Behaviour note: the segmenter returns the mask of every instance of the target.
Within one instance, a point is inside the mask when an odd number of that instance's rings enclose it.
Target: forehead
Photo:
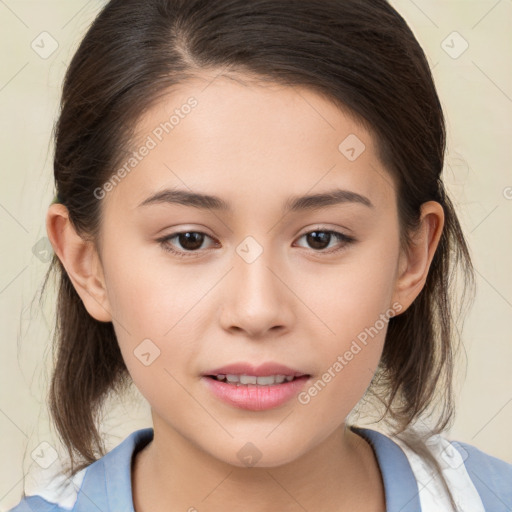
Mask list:
[[[322,96],[306,88],[251,81],[246,83],[213,74],[198,77],[183,83],[164,94],[138,121],[130,150],[137,154],[128,154],[123,164],[127,174],[111,195],[134,207],[152,193],[165,188],[178,187],[221,196],[231,204],[246,204],[253,199],[259,207],[265,201],[341,187],[369,197],[374,204],[383,207],[394,201],[394,190],[391,178],[377,157],[377,149],[372,135],[350,115]]]

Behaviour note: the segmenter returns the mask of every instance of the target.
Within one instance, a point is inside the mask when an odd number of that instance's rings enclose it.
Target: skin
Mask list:
[[[400,252],[395,188],[390,175],[380,162],[372,135],[350,116],[310,90],[273,85],[242,84],[227,78],[204,75],[169,93],[146,113],[137,126],[138,148],[152,131],[193,95],[199,104],[102,200],[101,253],[74,232],[63,204],[49,207],[46,226],[52,244],[89,313],[98,320],[113,322],[123,357],[136,386],[151,405],[155,439],[135,456],[132,471],[134,505],[136,512],[197,510],[215,512],[229,507],[247,512],[316,510],[325,512],[338,510],[385,511],[383,484],[375,455],[367,442],[344,426],[347,416],[365,393],[381,357],[387,325],[306,405],[293,399],[276,408],[260,412],[242,410],[219,401],[204,385],[201,372],[233,362],[279,362],[312,375],[311,382],[319,379],[361,332],[397,303],[402,314],[422,290],[444,225],[443,208],[435,201],[422,205],[421,224],[408,251]],[[290,196],[318,193],[339,187],[370,198],[373,208],[357,203],[343,203],[316,210],[282,214],[283,205]],[[172,187],[219,196],[231,204],[232,212],[212,211],[174,204],[137,205],[156,192]],[[207,233],[195,255],[180,258],[164,250],[157,239],[182,231]],[[337,231],[355,237],[355,243],[347,244],[333,237],[317,247],[306,235],[316,229]],[[355,134],[367,148],[352,162],[337,148],[349,134]],[[161,354],[147,367],[133,353],[143,339],[151,339]],[[250,264],[235,251],[247,236],[254,237],[263,252]],[[256,465],[248,468],[236,454],[249,441],[262,453]],[[178,251],[187,252],[177,237],[167,242]]]

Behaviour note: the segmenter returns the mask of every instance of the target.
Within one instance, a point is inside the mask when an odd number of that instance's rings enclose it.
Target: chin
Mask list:
[[[288,442],[285,446],[281,441],[277,444],[273,441],[271,442],[263,436],[260,440],[256,439],[250,440],[250,436],[246,436],[246,440],[240,441],[235,439],[229,442],[229,446],[225,445],[219,452],[217,450],[209,451],[212,456],[225,463],[240,468],[272,468],[282,466],[290,463],[296,460],[303,454],[304,450],[299,450],[297,444],[292,441],[288,436]],[[216,448],[221,447],[217,444]],[[226,457],[227,454],[231,456]]]

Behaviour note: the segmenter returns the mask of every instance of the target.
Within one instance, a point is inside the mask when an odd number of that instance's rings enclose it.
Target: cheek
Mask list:
[[[302,397],[303,404],[319,409],[328,403],[339,404],[339,412],[347,414],[362,396],[372,379],[380,359],[390,318],[398,314],[401,306],[391,304],[398,251],[394,244],[374,243],[357,252],[357,257],[346,260],[346,264],[333,267],[325,275],[317,274],[315,279],[307,277],[301,281],[301,295],[307,298],[307,304],[320,320],[313,322],[317,329],[311,332],[309,338],[314,341],[308,349],[323,366],[316,382]]]
[[[321,267],[316,272],[302,271],[296,283],[298,292],[319,322],[317,332],[327,341],[321,345],[328,349],[334,347],[340,349],[350,340],[357,337],[360,333],[376,324],[381,327],[379,320],[392,306],[398,250],[394,244],[379,243],[375,241],[350,254],[341,264]],[[329,337],[337,343],[327,342]]]
[[[174,301],[161,296],[156,300],[153,294],[145,296],[142,289],[140,294],[134,294],[134,301],[125,296],[117,304],[117,311],[123,322],[114,321],[114,326],[122,356],[132,380],[140,392],[156,411],[167,412],[172,411],[184,420],[188,414],[184,407],[191,407],[190,398],[186,390],[190,382],[186,381],[189,372],[193,372],[193,361],[199,351],[198,342],[201,337],[187,325],[186,306],[182,301]],[[132,287],[137,290],[137,279]]]
[[[172,408],[175,397],[181,397],[182,389],[178,383],[183,381],[182,375],[187,372],[199,349],[198,344],[202,338],[197,331],[201,325],[201,319],[198,315],[204,298],[212,284],[208,282],[199,282],[195,279],[191,265],[187,271],[166,265],[161,261],[148,261],[142,254],[137,258],[133,251],[118,251],[114,261],[105,260],[105,278],[114,327],[122,355],[129,372],[136,386],[150,403],[159,403],[164,389],[168,407]],[[130,254],[129,259],[122,254]]]
[[[109,302],[115,321],[125,327],[133,336],[159,339],[166,336],[170,337],[183,323],[187,323],[194,314],[193,309],[207,294],[213,280],[197,279],[197,270],[191,265],[185,266],[172,265],[153,251],[149,258],[142,249],[137,256],[133,250],[130,257],[116,256],[115,261],[105,263],[106,271],[105,276]]]

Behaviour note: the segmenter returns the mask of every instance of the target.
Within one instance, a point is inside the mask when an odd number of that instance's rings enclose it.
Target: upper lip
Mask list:
[[[209,370],[202,374],[206,376],[211,375],[228,375],[226,374],[235,375],[266,376],[275,375],[279,375],[299,377],[308,374],[286,366],[278,363],[270,362],[264,363],[258,366],[255,366],[247,362],[239,362],[230,364],[217,368]]]

